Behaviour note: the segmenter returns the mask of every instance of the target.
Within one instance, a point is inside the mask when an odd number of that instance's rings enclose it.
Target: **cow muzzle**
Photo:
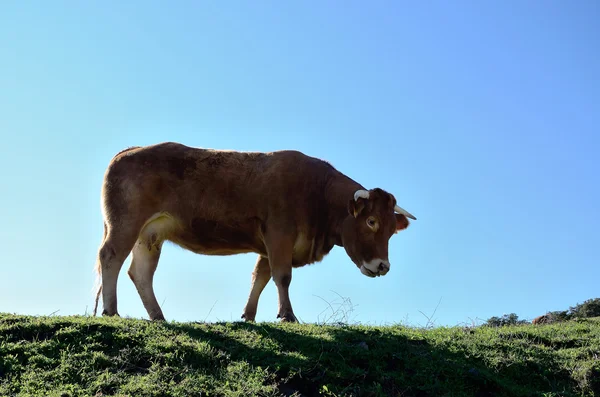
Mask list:
[[[386,275],[390,269],[390,265],[388,261],[379,259],[375,259],[368,262],[364,262],[360,267],[360,270],[363,275],[370,277],[377,277]]]

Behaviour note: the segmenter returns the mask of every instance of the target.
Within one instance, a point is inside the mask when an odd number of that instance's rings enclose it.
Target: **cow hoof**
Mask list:
[[[104,317],[120,317],[119,313],[117,312],[112,313],[105,310],[103,310],[102,315]]]
[[[287,322],[294,323],[298,322],[294,314],[292,313],[286,313],[283,315],[278,315],[277,318],[280,318],[282,323]]]
[[[255,322],[255,315],[247,314],[245,313],[241,315],[241,318],[246,322]]]

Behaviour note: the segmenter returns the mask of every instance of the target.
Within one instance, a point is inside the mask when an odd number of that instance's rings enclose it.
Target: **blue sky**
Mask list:
[[[294,271],[290,294],[297,317],[309,323],[327,319],[327,300],[336,308],[342,295],[355,306],[347,319],[368,324],[404,323],[423,326],[438,305],[433,319],[437,325],[463,324],[513,312],[528,320],[548,310],[560,310],[600,295],[599,127],[600,123],[600,3],[593,1],[436,2],[417,5],[406,2],[171,2],[145,1],[119,2],[5,2],[0,9],[0,132],[3,144],[0,157],[2,225],[0,229],[0,312],[31,314],[82,314],[92,309],[93,266],[101,237],[100,190],[104,170],[114,153],[128,146],[173,141],[201,147],[261,151],[296,149],[326,160],[367,187],[381,187],[395,194],[400,204],[419,219],[390,241],[391,273],[373,280],[362,276],[339,247],[321,263]],[[204,257],[167,244],[154,280],[157,297],[168,320],[238,320],[248,295],[255,256]],[[124,316],[147,317],[127,272],[129,257],[119,277],[119,312]],[[276,289],[271,281],[260,299],[257,321],[274,321],[277,312]]]

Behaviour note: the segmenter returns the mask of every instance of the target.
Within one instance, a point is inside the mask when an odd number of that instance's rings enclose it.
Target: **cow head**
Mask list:
[[[365,276],[372,277],[386,275],[390,268],[388,256],[388,242],[392,235],[407,228],[409,224],[408,218],[415,219],[415,217],[397,205],[394,196],[381,189],[377,188],[370,190],[359,190],[355,192],[353,199],[348,202],[348,210],[349,214],[344,221],[342,231],[342,242],[347,254]]]

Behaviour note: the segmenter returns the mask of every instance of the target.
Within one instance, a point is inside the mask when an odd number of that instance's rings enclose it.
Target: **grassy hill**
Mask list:
[[[266,323],[253,324],[237,323],[200,324],[192,323],[153,323],[143,320],[91,317],[40,317],[0,314],[0,396],[97,396],[120,395],[155,396],[289,396],[293,395],[356,396],[600,396],[600,318],[540,326],[528,325],[500,327],[414,329],[400,326],[330,326]]]

